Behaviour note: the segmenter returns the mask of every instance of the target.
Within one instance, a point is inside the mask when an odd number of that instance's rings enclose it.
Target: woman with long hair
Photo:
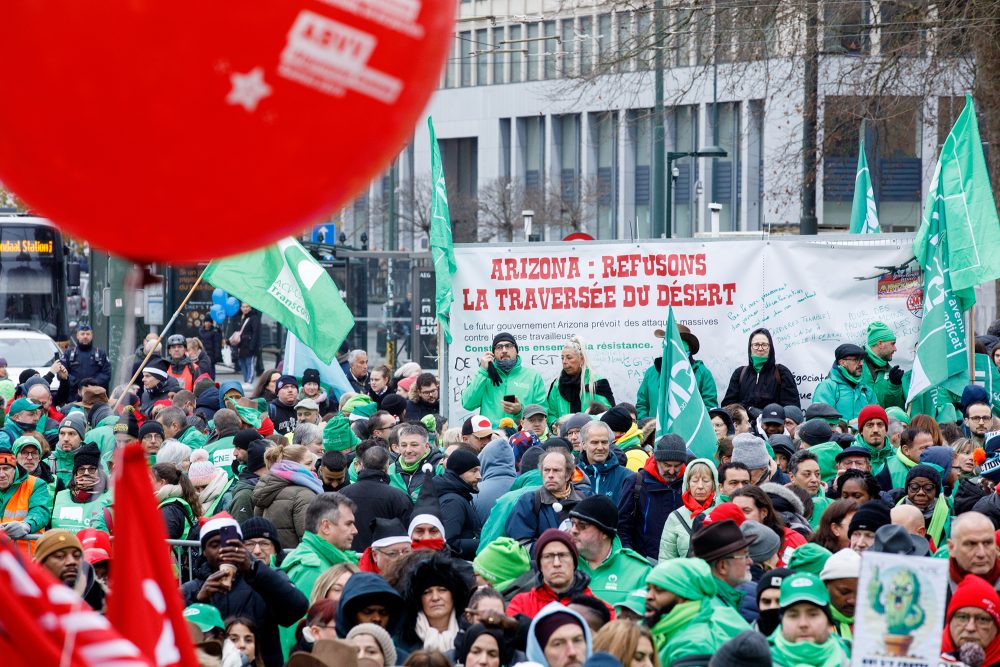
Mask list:
[[[451,557],[441,552],[425,550],[426,556],[411,562],[412,567],[404,572],[399,583],[399,590],[404,599],[406,614],[399,643],[404,649],[412,651],[420,649],[446,652],[453,649],[460,629],[458,621],[466,609],[473,583],[463,570],[459,569]]]
[[[548,420],[551,422],[566,414],[575,414],[581,412],[587,412],[593,403],[598,403],[606,410],[614,406],[616,402],[608,381],[596,375],[590,364],[586,343],[580,335],[573,335],[563,348],[561,357],[562,363],[562,370],[559,376],[551,383],[547,394]]]
[[[244,664],[256,667],[263,667],[264,663],[257,649],[256,625],[250,619],[243,617],[234,617],[226,620],[225,625],[226,638],[233,644],[244,658]]]
[[[776,362],[774,343],[768,329],[760,328],[751,332],[748,341],[747,355],[748,361],[747,365],[739,367],[733,372],[725,395],[720,404],[725,405],[737,403],[748,408],[753,407],[761,410],[769,404],[775,403],[779,405],[800,407],[800,398],[794,374],[785,366]]]
[[[276,368],[269,368],[264,371],[257,380],[252,393],[251,398],[263,398],[269,403],[276,399],[276,383],[281,374]]]
[[[852,499],[840,499],[829,505],[821,516],[818,529],[810,541],[823,547],[834,553],[850,546],[850,540],[848,536],[848,529],[850,522],[859,506],[858,502]]]
[[[265,463],[269,470],[259,481],[253,491],[254,514],[270,520],[278,530],[278,540],[284,548],[294,548],[299,544],[305,532],[306,511],[312,500],[323,491],[322,484],[313,468],[316,457],[308,448],[302,445],[279,444],[268,448],[265,453]]]
[[[615,620],[601,628],[593,638],[593,652],[603,651],[610,654],[619,660],[624,667],[661,667],[659,656],[654,646],[651,633],[647,627],[624,620]]]
[[[756,486],[748,485],[736,490],[732,495],[731,500],[743,510],[747,519],[759,522],[773,530],[781,540],[781,545],[779,549],[779,560],[775,567],[784,567],[789,560],[793,551],[807,542],[805,538],[796,531],[786,525],[782,516],[775,508],[768,494]]]
[[[158,463],[152,467],[153,483],[159,510],[164,519],[167,528],[168,538],[173,540],[186,539],[197,525],[197,519],[203,514],[198,495],[188,477],[176,465],[168,463]]]

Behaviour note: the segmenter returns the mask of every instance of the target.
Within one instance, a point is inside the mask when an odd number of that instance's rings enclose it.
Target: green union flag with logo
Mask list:
[[[354,325],[354,318],[342,298],[339,290],[325,269],[293,238],[285,238],[273,245],[251,252],[214,261],[204,270],[203,279],[277,320],[327,363],[334,359],[339,348]]]
[[[881,232],[871,178],[866,157],[864,140],[861,139],[859,149],[859,154],[850,222],[849,232],[853,234],[876,234]]]
[[[699,390],[698,383],[691,366],[687,349],[680,336],[674,317],[673,309],[668,307],[668,318],[664,335],[659,389],[657,437],[667,433],[673,433],[683,438],[689,451],[701,458],[713,458],[717,449],[716,436]]]

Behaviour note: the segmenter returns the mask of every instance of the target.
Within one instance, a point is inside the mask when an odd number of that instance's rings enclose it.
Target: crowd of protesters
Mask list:
[[[336,396],[313,368],[296,377],[266,368],[255,385],[214,381],[216,339],[171,337],[143,369],[138,386],[109,389],[109,362],[83,326],[73,347],[50,369],[0,381],[6,409],[0,436],[0,527],[23,551],[101,611],[114,561],[114,451],[139,441],[148,457],[154,490],[169,538],[199,544],[186,555],[192,576],[179,585],[203,664],[280,666],[306,652],[325,665],[339,665],[345,650],[365,665],[510,667],[521,662],[551,667],[846,666],[851,658],[862,552],[873,551],[948,560],[949,574],[941,664],[1000,666],[1000,497],[1000,421],[993,395],[973,383],[958,397],[944,392],[924,411],[905,403],[910,375],[894,365],[895,335],[886,325],[873,321],[864,340],[833,345],[831,370],[803,409],[794,372],[779,362],[769,331],[759,328],[747,338],[747,364],[734,369],[723,392],[698,354],[703,342],[686,326],[679,329],[716,436],[713,455],[693,456],[682,432],[657,436],[661,359],[647,369],[632,404],[616,401],[613,387],[593,370],[585,341],[576,335],[565,341],[560,375],[546,379],[522,362],[514,335],[497,333],[460,401],[473,415],[454,425],[441,415],[439,379],[415,365],[370,367],[363,349],[346,354],[345,373],[353,391]],[[977,351],[1000,369],[1000,320],[977,340]]]

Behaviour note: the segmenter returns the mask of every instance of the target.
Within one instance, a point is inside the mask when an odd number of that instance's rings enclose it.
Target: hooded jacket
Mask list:
[[[750,333],[747,344],[747,365],[737,368],[732,374],[728,388],[722,401],[722,406],[737,402],[748,408],[753,407],[762,409],[772,402],[783,406],[792,405],[800,407],[798,388],[793,374],[788,368],[776,362],[774,345],[770,332],[765,328],[759,328]],[[768,359],[759,373],[755,371],[752,362],[751,341],[756,334],[762,334],[766,336],[770,344]]]
[[[513,450],[505,439],[495,439],[484,447],[480,454],[481,470],[482,478],[478,485],[479,491],[473,499],[473,505],[481,524],[485,525],[493,506],[501,496],[509,491],[517,475],[515,467]]]
[[[438,494],[446,542],[461,559],[471,560],[475,557],[482,526],[472,504],[472,498],[475,493],[470,485],[453,471],[447,470],[434,480]]]
[[[216,411],[218,410],[219,398],[219,389],[212,387],[203,391],[197,399],[194,414],[203,418],[207,423],[213,419]]]
[[[828,377],[821,381],[816,388],[812,398],[812,403],[824,403],[833,407],[842,415],[845,420],[849,421],[857,418],[862,408],[868,405],[877,403],[875,392],[869,384],[864,383],[863,378],[856,378],[854,383],[848,378],[845,370],[834,361]]]
[[[572,597],[580,594],[594,596],[589,586],[590,580],[589,575],[578,568],[574,572],[572,581],[568,590],[562,593],[557,593],[544,582],[540,573],[536,573],[535,586],[529,590],[516,594],[511,600],[507,607],[506,614],[511,617],[521,614],[533,619],[548,605],[554,602],[564,605],[568,605]]]
[[[238,572],[234,576],[231,590],[227,593],[217,593],[212,595],[208,603],[219,610],[223,619],[245,617],[254,622],[259,653],[267,665],[283,665],[283,656],[278,626],[291,627],[308,611],[308,600],[292,583],[284,572],[269,567],[259,560],[252,559],[250,571],[245,574]],[[212,571],[204,559],[195,573],[195,578],[183,585],[181,589],[186,606],[197,602],[196,595]]]
[[[254,515],[263,517],[274,523],[278,533],[278,539],[284,548],[293,548],[298,545],[305,531],[305,520],[307,507],[317,495],[316,491],[298,484],[293,480],[284,479],[270,472],[260,479],[253,491]]]
[[[637,419],[640,421],[646,418],[657,416],[658,409],[660,372],[662,364],[662,357],[657,357],[652,365],[645,372],[637,394],[636,405]],[[717,387],[714,378],[705,363],[690,356],[689,360],[706,409],[718,407]]]
[[[388,474],[381,471],[362,469],[358,475],[357,481],[341,489],[341,493],[356,503],[355,520],[357,531],[352,543],[352,549],[360,553],[371,545],[372,538],[370,525],[374,518],[403,518],[408,517],[414,505],[407,494],[390,485]]]
[[[26,507],[22,504],[18,511],[26,508],[26,512],[23,516],[10,518],[9,521],[24,521],[29,525],[32,533],[36,533],[44,529],[50,523],[52,499],[48,485],[41,478],[32,476],[20,465],[15,465],[14,478],[11,484],[6,490],[0,491],[0,514],[4,519],[4,523],[8,522],[7,516],[15,510],[11,502],[24,484],[32,484],[30,495],[28,495]]]
[[[586,644],[586,654],[585,659],[590,657],[593,651],[591,631],[586,621],[576,612],[558,603],[552,603],[539,610],[529,627],[526,650],[526,654],[528,661],[547,667],[550,667],[544,655],[544,646],[540,645],[536,633],[536,628],[539,621],[544,618],[555,613],[567,613],[576,618],[582,627]]]
[[[591,490],[593,495],[603,495],[608,497],[619,506],[625,497],[630,497],[636,482],[636,474],[625,467],[620,461],[617,454],[622,452],[612,445],[605,461],[599,464],[586,463],[586,453],[581,453],[578,466],[589,478],[591,482]]]
[[[381,577],[375,574],[362,572],[349,578],[343,589],[336,615],[336,629],[338,637],[345,638],[350,630],[356,623],[356,614],[370,604],[381,604],[389,611],[390,617],[386,630],[392,636],[397,636],[403,615],[403,597]]]
[[[616,534],[612,540],[610,551],[606,559],[596,567],[592,568],[582,556],[578,562],[578,568],[590,576],[590,586],[595,596],[612,606],[624,601],[633,591],[644,588],[646,577],[651,568],[648,560],[636,551],[622,547],[621,541]]]
[[[660,540],[659,557],[660,561],[675,558],[685,558],[688,554],[691,536],[694,531],[694,521],[697,515],[693,515],[692,511],[682,503],[667,517]],[[695,459],[686,466],[683,477],[681,494],[689,490],[690,477],[692,468],[698,463],[707,464],[712,473],[714,484],[713,497],[710,507],[700,513],[703,514],[719,503],[718,480],[715,464],[708,459]]]
[[[523,406],[534,404],[544,404],[546,397],[546,388],[540,372],[523,365],[519,355],[514,366],[508,374],[496,367],[502,384],[494,385],[486,369],[480,365],[461,395],[462,406],[467,410],[478,410],[480,415],[487,417],[495,425],[506,416],[518,421],[521,413],[511,414],[504,412],[501,403],[504,396],[515,395]]]
[[[645,557],[655,559],[659,557],[661,536],[668,517],[673,511],[682,506],[683,475],[668,483],[660,475],[654,458],[650,456],[643,469],[639,471],[635,485],[630,496],[624,497],[619,505],[619,520],[618,533],[623,546],[634,549]]]

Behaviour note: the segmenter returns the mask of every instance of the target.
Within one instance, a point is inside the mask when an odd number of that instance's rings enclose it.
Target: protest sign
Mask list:
[[[915,265],[894,273],[882,267],[899,266],[911,258],[912,235],[889,234],[865,236],[777,237],[766,240],[706,240],[495,245],[456,245],[455,302],[451,310],[452,343],[448,348],[448,395],[442,397],[455,424],[471,412],[460,405],[461,392],[476,372],[480,358],[497,332],[508,331],[518,339],[522,363],[539,371],[548,387],[561,371],[560,352],[571,334],[579,334],[587,341],[592,368],[610,382],[617,401],[634,402],[642,376],[662,350],[652,331],[665,325],[668,305],[674,308],[678,324],[685,324],[702,341],[698,356],[713,373],[721,401],[734,369],[747,363],[748,333],[763,325],[773,333],[777,361],[794,372],[804,404],[808,404],[815,386],[830,372],[835,346],[847,341],[863,344],[868,323],[882,320],[898,335],[895,363],[908,368],[912,361],[922,302],[920,273]]]
[[[852,667],[937,667],[940,657],[948,579],[948,560],[916,557],[867,551],[862,554],[862,568],[859,580],[852,648]]]

